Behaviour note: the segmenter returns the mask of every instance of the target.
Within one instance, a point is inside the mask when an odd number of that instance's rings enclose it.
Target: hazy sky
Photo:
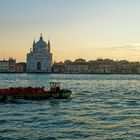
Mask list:
[[[17,59],[17,61],[26,61],[26,55],[29,51],[32,46],[32,43],[34,39],[38,41],[41,32],[43,34],[44,40],[50,39],[51,43],[51,50],[54,56],[54,59],[58,61],[60,60],[71,59],[73,60],[80,57],[87,59],[87,60],[99,58],[99,57],[106,58],[111,58],[115,60],[125,59],[133,61],[140,60],[140,0],[0,0],[0,59],[4,58],[13,57]]]

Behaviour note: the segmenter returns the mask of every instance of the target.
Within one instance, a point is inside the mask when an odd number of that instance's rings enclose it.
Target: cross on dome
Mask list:
[[[40,36],[40,40],[43,40],[43,37],[41,32]]]

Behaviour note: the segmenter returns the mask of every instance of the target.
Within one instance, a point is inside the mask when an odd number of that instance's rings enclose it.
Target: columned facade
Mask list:
[[[33,45],[33,46],[31,50],[30,49],[30,53],[27,54],[27,64],[26,71],[28,72],[47,73],[51,73],[52,69],[52,53],[50,51],[50,44],[49,40],[47,44],[43,39],[42,35],[41,34],[39,41],[35,42],[34,40]]]

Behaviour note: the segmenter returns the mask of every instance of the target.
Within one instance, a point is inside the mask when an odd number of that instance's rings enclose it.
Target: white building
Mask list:
[[[12,58],[9,58],[9,60],[4,60],[6,59],[0,60],[0,73],[3,72],[15,72],[15,70],[16,60]]]
[[[37,42],[34,41],[33,44],[33,46],[31,50],[30,49],[30,53],[27,54],[27,64],[26,71],[29,72],[39,72],[39,73],[41,72],[50,73],[52,68],[52,53],[50,51],[50,44],[49,40],[47,44],[43,39],[42,35],[41,34],[39,41]]]

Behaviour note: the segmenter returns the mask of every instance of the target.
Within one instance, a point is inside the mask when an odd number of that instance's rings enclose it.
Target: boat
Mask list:
[[[5,89],[0,89],[0,101],[2,101],[14,99],[25,99],[36,100],[40,100],[52,98],[61,99],[69,98],[71,96],[72,92],[71,90],[67,89],[61,89],[60,86],[60,82],[50,82],[50,90],[48,90],[48,91],[43,88],[45,87],[12,87]]]
[[[54,98],[60,99],[64,99],[70,97],[72,93],[72,91],[68,89],[60,89],[60,82],[50,82],[50,86],[51,96]]]

